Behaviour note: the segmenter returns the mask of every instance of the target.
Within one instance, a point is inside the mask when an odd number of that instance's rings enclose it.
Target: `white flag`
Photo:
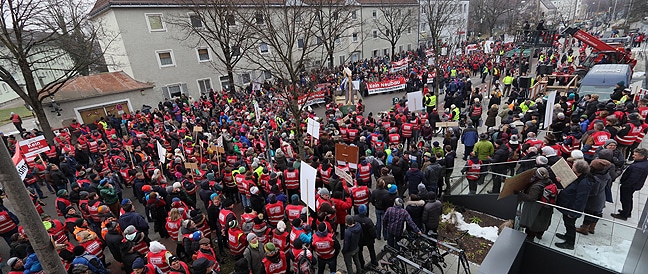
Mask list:
[[[155,141],[157,142],[157,149],[159,157],[160,162],[164,164],[166,159],[166,149],[161,145],[159,141]]]

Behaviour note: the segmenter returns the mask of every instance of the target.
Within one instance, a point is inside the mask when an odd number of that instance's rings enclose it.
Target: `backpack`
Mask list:
[[[541,199],[542,202],[550,204],[556,204],[557,197],[558,193],[558,191],[557,187],[555,183],[550,183],[550,184],[544,187]],[[543,207],[550,207],[547,205],[543,205]]]
[[[313,262],[309,259],[307,255],[306,250],[305,250],[298,256],[297,261],[297,274],[311,274],[315,273],[315,268],[314,270]]]

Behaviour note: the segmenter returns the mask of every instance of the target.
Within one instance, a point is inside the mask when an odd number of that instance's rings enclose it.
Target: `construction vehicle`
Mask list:
[[[569,34],[573,37],[581,41],[592,48],[592,53],[584,59],[584,61],[579,63],[575,73],[579,75],[584,76],[590,68],[597,64],[605,63],[608,64],[629,64],[633,69],[637,62],[637,61],[631,57],[631,53],[630,50],[625,48],[621,43],[612,45],[607,43],[588,33],[577,28],[569,27],[562,32]]]

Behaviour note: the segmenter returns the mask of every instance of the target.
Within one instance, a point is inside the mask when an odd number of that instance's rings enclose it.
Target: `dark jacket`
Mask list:
[[[417,188],[419,183],[424,183],[422,184],[427,185],[426,179],[424,174],[417,168],[410,168],[407,172],[405,176],[406,182],[407,180],[409,194],[418,194],[418,188]]]
[[[423,208],[423,212],[421,217],[424,227],[424,231],[432,230],[436,231],[440,221],[440,217],[442,213],[442,203],[438,200],[435,199],[434,201],[430,200],[426,201],[426,202]]]
[[[461,139],[462,143],[466,146],[473,146],[477,143],[478,139],[478,134],[477,130],[473,127],[468,127],[463,133],[461,137]]]
[[[122,257],[120,252],[120,248],[122,243],[123,237],[121,233],[118,230],[114,229],[108,231],[105,236],[105,242],[109,249],[113,255],[113,256],[118,262],[122,262]]]
[[[520,225],[527,228],[530,231],[537,232],[546,231],[550,225],[553,212],[553,208],[544,206],[536,202],[537,201],[541,200],[543,193],[545,187],[553,182],[548,179],[540,179],[534,176],[531,179],[531,185],[524,190],[518,193],[518,199],[522,201],[523,206],[520,218]]]
[[[376,229],[374,224],[372,220],[364,214],[354,215],[354,220],[361,225],[362,229],[362,236],[359,244],[363,246],[373,245],[377,236]]]
[[[648,176],[648,160],[643,160],[641,161],[635,160],[634,163],[629,166],[622,175],[620,180],[622,188],[629,188],[635,190],[640,190],[643,186],[647,176]]]
[[[592,182],[587,173],[580,176],[573,182],[559,193],[557,199],[557,205],[563,207],[571,209],[581,213],[585,209],[590,190],[592,187]],[[565,210],[560,210],[563,214],[571,216],[574,218],[578,218],[582,214],[574,212]]]
[[[444,173],[443,174],[444,169],[443,168],[439,163],[435,161],[435,162],[429,165],[425,168],[425,172],[424,174],[427,182],[426,186],[429,191],[436,191],[436,188]]]
[[[509,155],[509,151],[507,146],[505,145],[501,145],[496,149],[494,153],[491,157],[491,163],[502,163],[507,162]],[[498,164],[500,165],[495,165],[491,166],[491,168],[494,172],[499,173],[506,170],[507,169],[507,165],[503,164]]]
[[[133,225],[137,230],[138,231],[145,232],[147,235],[149,230],[149,225],[145,218],[140,214],[134,211],[130,211],[132,212],[127,212],[121,215],[118,220],[120,227],[124,229],[130,225]]]
[[[358,248],[362,235],[362,225],[358,223],[350,227],[347,227],[344,234],[344,242],[342,250],[343,254],[344,253],[350,252]]]
[[[393,200],[392,203],[388,203],[389,199],[389,193],[386,189],[382,189],[380,188],[371,192],[371,194],[369,198],[369,200],[374,207],[378,210],[385,210],[393,204]]]
[[[600,163],[603,168],[604,169],[596,170],[592,168],[591,179],[593,183],[589,194],[585,210],[593,212],[598,213],[602,212],[606,200],[605,189],[608,184],[612,182],[611,177],[609,171],[612,168],[613,164],[606,160],[601,159],[597,159],[593,161],[591,166],[593,167],[595,162]]]
[[[423,221],[422,217],[424,209],[425,201],[421,200],[417,201],[409,201],[405,204],[407,204],[405,208],[406,210],[417,227],[422,228],[423,226]]]

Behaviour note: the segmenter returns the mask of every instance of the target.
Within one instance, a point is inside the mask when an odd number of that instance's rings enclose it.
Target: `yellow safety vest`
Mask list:
[[[426,96],[427,101],[426,106],[428,107],[432,107],[436,106],[436,102],[437,100],[436,95],[431,95]]]
[[[513,83],[514,79],[514,77],[513,77],[509,75],[510,76],[505,76],[502,82],[503,82],[504,85],[511,85]]]
[[[457,75],[457,70],[456,69],[452,69],[451,71],[451,75],[449,76],[453,77],[456,77]]]
[[[454,121],[458,121],[460,117],[458,116],[460,116],[460,112],[459,108],[455,107],[452,111],[453,115],[452,120]]]

